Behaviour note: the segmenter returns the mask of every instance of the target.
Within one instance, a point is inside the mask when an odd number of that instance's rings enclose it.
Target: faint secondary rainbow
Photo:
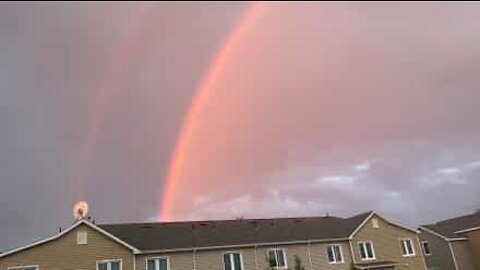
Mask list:
[[[107,117],[107,110],[110,104],[112,98],[122,85],[117,82],[125,75],[128,63],[134,56],[135,49],[138,49],[138,44],[143,33],[141,32],[144,22],[147,18],[147,14],[151,9],[152,5],[149,3],[140,3],[138,9],[137,13],[125,30],[126,35],[119,39],[111,55],[108,59],[107,67],[102,81],[95,98],[91,120],[88,124],[85,142],[81,150],[78,170],[75,175],[75,189],[72,194],[76,194],[77,199],[85,199],[86,180],[93,170],[94,165],[96,161],[96,153],[97,143],[102,129]]]
[[[185,158],[186,152],[194,132],[195,122],[216,81],[218,80],[231,52],[235,49],[235,44],[241,41],[248,29],[252,27],[256,20],[265,8],[266,3],[262,2],[251,2],[247,8],[244,14],[236,25],[233,27],[231,32],[221,44],[217,53],[214,57],[212,63],[203,78],[196,91],[186,116],[181,127],[177,141],[171,157],[169,166],[167,171],[163,194],[159,207],[160,211],[159,215],[159,219],[163,221],[167,221],[172,219],[172,214],[173,204],[177,195],[177,189],[179,185],[179,178]]]

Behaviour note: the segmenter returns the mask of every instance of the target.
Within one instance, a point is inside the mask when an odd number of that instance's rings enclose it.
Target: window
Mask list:
[[[87,243],[87,232],[85,231],[80,231],[78,232],[77,233],[77,245],[86,245]]]
[[[107,260],[103,261],[98,261],[97,264],[97,270],[120,270],[122,269],[122,265],[121,260]]]
[[[287,268],[285,253],[283,249],[272,249],[268,251],[268,258],[270,265],[270,267],[272,267],[275,269],[283,268]]]
[[[230,252],[226,252],[228,253],[224,253],[223,256],[224,270],[242,270],[243,268],[241,255],[240,253]]]
[[[400,241],[401,245],[402,255],[405,256],[414,256],[415,254],[413,246],[411,239],[401,239]]]
[[[423,249],[424,253],[424,255],[429,256],[427,255],[431,255],[431,251],[429,245],[427,241],[423,241],[422,244]]]
[[[327,258],[329,263],[341,263],[343,262],[343,258],[341,248],[341,246],[337,244],[333,245],[328,245],[327,248]]]
[[[38,266],[34,265],[30,266],[23,266],[9,267],[8,270],[38,270]]]
[[[379,228],[379,223],[377,218],[373,218],[372,221],[372,227],[375,228]]]
[[[169,268],[168,258],[162,257],[158,257],[160,258],[148,258],[147,261],[147,270],[168,270]]]
[[[362,261],[363,260],[370,260],[375,259],[375,256],[373,246],[371,242],[359,242],[359,247]]]

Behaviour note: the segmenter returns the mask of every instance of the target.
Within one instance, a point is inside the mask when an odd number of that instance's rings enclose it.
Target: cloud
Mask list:
[[[455,175],[461,173],[461,170],[457,168],[453,167],[448,167],[450,168],[443,168],[437,169],[437,173],[444,175]]]
[[[370,167],[371,165],[369,161],[365,161],[365,162],[358,164],[354,166],[353,165],[353,170],[358,172],[362,172],[370,170]]]
[[[348,175],[330,175],[328,176],[324,176],[319,179],[316,180],[316,183],[321,184],[331,184],[339,186],[350,185],[354,184],[357,179],[357,177]]]

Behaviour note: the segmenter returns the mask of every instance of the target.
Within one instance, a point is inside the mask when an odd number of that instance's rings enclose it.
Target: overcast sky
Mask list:
[[[480,30],[480,3],[292,3],[270,3],[235,46],[199,116],[183,169],[182,197],[175,202],[175,219],[195,219],[313,215],[328,214],[346,216],[373,209],[398,222],[411,226],[469,213],[480,207],[480,128],[478,117],[480,113]],[[167,166],[181,125],[195,91],[219,47],[249,6],[245,3],[53,3],[1,3],[0,11],[0,250],[25,243],[54,233],[72,222],[71,206],[79,199],[88,200],[93,217],[99,222],[144,221],[157,219]],[[79,182],[78,178],[91,123],[98,113],[95,105],[106,84],[112,92],[102,109],[103,118],[96,136],[92,165]],[[112,63],[121,63],[122,71],[108,71]]]

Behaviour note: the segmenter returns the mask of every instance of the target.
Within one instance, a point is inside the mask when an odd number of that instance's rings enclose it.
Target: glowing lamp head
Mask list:
[[[87,217],[88,211],[88,204],[84,201],[79,201],[74,205],[73,212],[74,218],[77,220],[83,219]]]

